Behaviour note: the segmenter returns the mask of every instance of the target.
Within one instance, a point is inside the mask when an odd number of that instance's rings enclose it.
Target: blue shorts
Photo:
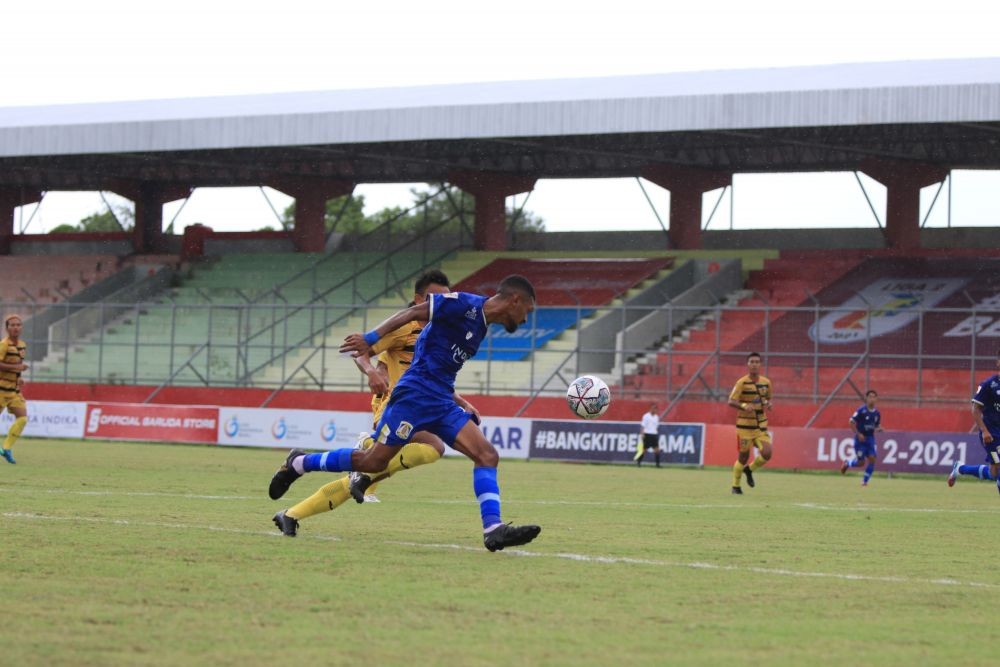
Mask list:
[[[981,445],[984,446],[986,463],[994,465],[1000,464],[1000,434],[993,433],[993,442],[987,446],[983,440],[982,434],[980,431],[979,436]]]
[[[872,457],[877,457],[876,445],[874,439],[868,440],[855,437],[854,448],[857,457],[861,459]]]
[[[391,446],[402,446],[411,440],[413,432],[428,431],[439,437],[449,446],[453,445],[458,433],[473,416],[458,406],[453,397],[445,397],[419,391],[405,386],[393,391],[389,401],[372,436],[376,441]]]

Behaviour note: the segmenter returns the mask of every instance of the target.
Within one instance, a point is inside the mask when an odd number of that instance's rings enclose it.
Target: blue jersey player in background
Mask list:
[[[510,333],[515,332],[535,308],[535,291],[530,282],[522,276],[512,275],[502,280],[495,295],[489,298],[467,293],[434,294],[425,302],[400,311],[366,334],[350,334],[339,350],[357,355],[366,354],[381,337],[412,321],[428,322],[417,341],[412,363],[398,382],[372,436],[376,444],[367,450],[345,448],[312,455],[294,449],[270,481],[269,494],[272,499],[280,498],[294,481],[305,473],[318,471],[335,472],[354,471],[372,473],[381,472],[410,440],[425,442],[417,435],[426,431],[473,460],[473,488],[480,506],[486,548],[493,551],[530,542],[540,533],[540,527],[533,525],[515,526],[501,522],[500,495],[497,477],[498,454],[483,434],[472,414],[459,407],[454,398],[456,376],[466,361],[474,356],[492,323],[501,324]]]
[[[865,396],[865,404],[859,407],[850,419],[854,432],[854,444],[855,458],[844,461],[840,469],[841,474],[845,474],[849,468],[860,466],[862,462],[867,461],[862,482],[862,486],[867,486],[874,470],[877,456],[876,443],[874,433],[882,430],[880,413],[876,406],[878,396],[876,390],[868,390]]]
[[[1000,490],[1000,480],[998,480],[998,469],[1000,469],[1000,374],[994,374],[979,385],[972,399],[972,412],[979,431],[980,440],[985,450],[987,465],[964,465],[960,462],[956,462],[947,480],[949,487],[954,486],[959,475],[968,475],[983,479],[997,480],[998,490]],[[996,368],[1000,371],[1000,350],[998,350]]]

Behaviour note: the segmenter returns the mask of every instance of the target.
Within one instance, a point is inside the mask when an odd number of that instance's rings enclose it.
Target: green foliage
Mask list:
[[[269,518],[336,477],[315,472],[298,481],[278,504],[267,499],[264,487],[285,453],[272,450],[25,439],[15,448],[19,465],[0,468],[4,632],[0,634],[0,654],[9,665],[303,665],[318,664],[547,665],[983,665],[991,662],[983,636],[999,588],[987,563],[1000,539],[987,523],[997,513],[994,485],[963,480],[952,490],[939,478],[875,478],[867,489],[837,474],[792,474],[761,469],[756,488],[741,497],[730,496],[731,469],[666,469],[503,461],[501,470],[505,520],[543,525],[539,539],[523,548],[491,554],[482,549],[478,508],[471,493],[469,461],[450,459],[399,474],[379,487],[380,505],[353,504],[302,521],[297,539],[279,537]]]
[[[410,233],[430,229],[446,232],[457,230],[464,220],[471,230],[474,224],[474,199],[454,186],[447,186],[445,191],[432,198],[441,188],[441,184],[431,184],[426,187],[411,189],[412,203],[409,207],[386,207],[366,216],[364,212],[364,195],[347,196],[329,200],[326,205],[325,226],[327,232],[336,231],[348,234],[365,234],[388,224],[394,233]],[[530,231],[544,231],[544,221],[538,216],[527,210],[517,211],[507,209],[508,228],[512,225],[515,232]],[[294,223],[295,205],[293,201],[281,214],[281,223],[285,230],[291,229]]]
[[[108,208],[102,212],[95,212],[85,217],[75,226],[67,224],[62,224],[52,229],[50,233],[93,233],[131,231],[134,226],[134,212],[127,206],[116,206],[114,212]]]

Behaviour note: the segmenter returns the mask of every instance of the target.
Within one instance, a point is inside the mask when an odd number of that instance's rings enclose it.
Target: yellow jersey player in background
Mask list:
[[[23,323],[19,315],[8,315],[5,320],[7,335],[0,343],[0,410],[5,408],[15,418],[9,429],[0,454],[9,464],[16,464],[11,449],[27,424],[27,414],[26,403],[22,394],[23,381],[21,374],[29,367],[24,362],[27,345],[20,339]]]
[[[277,513],[272,520],[285,536],[296,536],[299,520],[325,512],[334,510],[353,496],[359,503],[364,501],[366,492],[373,491],[373,484],[399,471],[436,461],[444,454],[444,444],[435,435],[423,434],[426,436],[404,446],[392,460],[386,470],[374,475],[358,473],[340,478],[322,487],[314,494],[291,508]],[[354,359],[358,368],[367,375],[373,396],[372,405],[374,425],[378,423],[393,387],[412,361],[415,343],[424,326],[419,322],[411,322],[382,337],[372,349],[372,355],[379,355],[378,365],[372,366],[368,355]],[[414,300],[410,305],[422,303],[433,293],[449,293],[451,289],[447,276],[439,270],[427,270],[417,280],[414,287]],[[479,416],[472,406],[456,395],[456,399],[462,408]],[[365,434],[363,445],[371,446],[370,434]]]
[[[760,374],[762,360],[759,353],[753,352],[747,356],[748,373],[738,380],[729,398],[729,405],[737,410],[737,434],[738,458],[733,467],[733,480],[732,493],[740,496],[743,492],[741,486],[742,475],[746,475],[748,485],[752,488],[756,485],[752,474],[768,461],[772,454],[770,435],[767,430],[768,423],[766,412],[772,408],[772,389],[770,380]],[[751,464],[747,465],[752,448],[758,449],[758,454]]]

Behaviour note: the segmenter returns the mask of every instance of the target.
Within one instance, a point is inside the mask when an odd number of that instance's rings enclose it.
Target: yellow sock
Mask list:
[[[435,448],[430,445],[422,443],[410,443],[401,448],[399,453],[391,459],[385,471],[388,476],[391,476],[402,470],[408,469],[435,462],[442,456]]]
[[[740,487],[743,472],[743,468],[744,464],[740,463],[738,459],[733,466],[733,480],[734,478],[733,487]]]
[[[767,462],[762,456],[758,455],[750,465],[751,471],[755,471],[761,467],[763,467]]]
[[[22,416],[16,418],[10,427],[7,435],[3,443],[3,448],[9,450],[22,433],[27,423],[27,417]]]
[[[344,476],[331,483],[326,484],[309,497],[295,505],[286,511],[286,515],[299,520],[332,510],[344,503],[350,497],[348,476]]]

